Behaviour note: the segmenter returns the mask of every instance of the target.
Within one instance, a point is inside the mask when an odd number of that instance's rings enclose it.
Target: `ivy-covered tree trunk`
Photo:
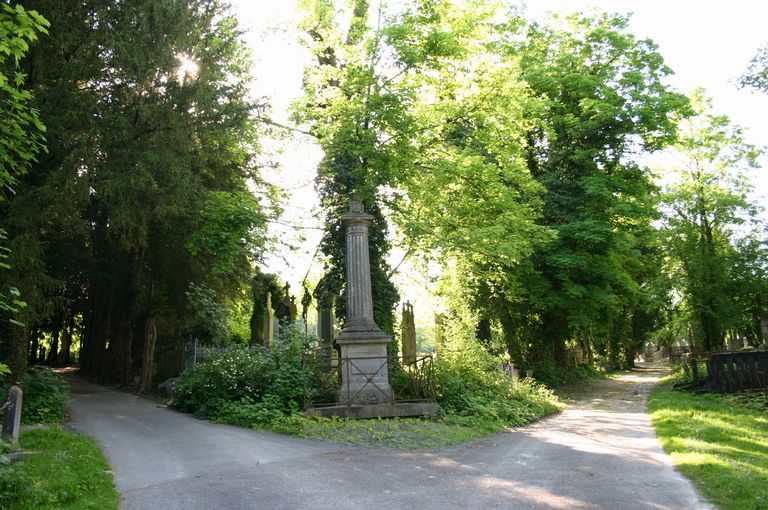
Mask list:
[[[381,176],[387,170],[380,166],[385,157],[376,146],[377,127],[375,119],[379,112],[367,106],[377,94],[373,55],[377,50],[368,47],[370,34],[367,25],[369,3],[364,0],[356,1],[353,6],[351,21],[342,42],[332,4],[324,0],[309,3],[310,14],[304,23],[308,34],[314,43],[313,49],[317,60],[316,72],[324,73],[331,67],[335,76],[320,83],[307,83],[306,94],[309,105],[300,113],[311,123],[325,153],[318,170],[317,186],[325,213],[325,231],[320,248],[326,259],[324,281],[328,295],[339,296],[336,302],[336,315],[343,326],[346,315],[345,265],[345,234],[341,219],[353,194],[361,197],[366,212],[374,217],[369,233],[369,248],[374,317],[376,323],[383,331],[395,336],[395,309],[400,297],[390,277],[390,271],[386,259],[389,249],[387,237],[388,226],[378,202],[378,187],[383,184]],[[331,109],[337,113],[329,113],[322,96],[339,94],[346,97]],[[395,341],[388,346],[389,354],[397,354],[397,345]]]

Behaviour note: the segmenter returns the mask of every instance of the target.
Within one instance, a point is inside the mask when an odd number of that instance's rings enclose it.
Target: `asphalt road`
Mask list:
[[[572,405],[561,414],[545,421],[468,444],[431,451],[404,451],[361,448],[320,441],[312,441],[205,422],[165,408],[158,403],[108,389],[72,378],[71,427],[99,440],[112,464],[118,489],[123,495],[124,510],[223,509],[454,509],[700,509],[713,508],[701,500],[690,483],[673,469],[670,458],[662,452],[644,409],[647,394],[659,372],[644,369],[625,376],[619,381],[602,383],[595,394]]]

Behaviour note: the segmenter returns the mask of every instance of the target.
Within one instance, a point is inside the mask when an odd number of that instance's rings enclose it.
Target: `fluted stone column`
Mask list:
[[[374,217],[364,212],[362,202],[354,196],[350,201],[349,210],[341,219],[346,230],[347,315],[345,326],[336,339],[340,349],[341,386],[340,391],[340,401],[347,403],[364,404],[380,404],[392,401],[392,391],[388,381],[388,374],[386,345],[391,341],[391,337],[380,329],[374,322],[371,283],[368,238],[368,230]]]

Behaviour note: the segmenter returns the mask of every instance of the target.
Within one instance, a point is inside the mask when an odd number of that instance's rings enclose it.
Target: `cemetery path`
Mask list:
[[[699,498],[691,484],[675,471],[668,456],[662,452],[645,411],[647,394],[664,371],[647,367],[595,385],[588,397],[580,397],[558,416],[465,445],[428,451],[402,451],[352,447],[326,442],[303,440],[206,422],[163,408],[157,403],[73,379],[72,394],[72,427],[100,440],[112,464],[125,509],[348,509],[411,508],[445,510],[454,508],[557,509],[700,509],[713,508]]]

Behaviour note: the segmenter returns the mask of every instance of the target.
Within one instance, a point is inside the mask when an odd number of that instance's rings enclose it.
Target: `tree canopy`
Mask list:
[[[506,352],[516,364],[553,383],[577,360],[615,367],[630,363],[647,341],[686,341],[714,350],[729,342],[763,343],[768,328],[765,233],[743,172],[758,165],[760,153],[728,119],[712,112],[702,92],[688,98],[668,85],[669,70],[656,44],[629,31],[629,17],[618,14],[575,14],[533,23],[522,10],[502,3],[411,0],[389,6],[366,1],[305,0],[298,28],[313,61],[304,71],[304,91],[291,110],[296,128],[312,136],[324,153],[315,178],[326,229],[319,248],[325,270],[314,296],[335,304],[342,325],[345,317],[344,234],[340,218],[354,194],[374,218],[369,237],[375,321],[387,332],[395,333],[398,294],[387,259],[394,245],[413,259],[439,268],[440,290],[456,332],[474,335],[490,352]],[[76,338],[84,372],[129,385],[138,374],[140,391],[149,391],[153,378],[180,371],[180,353],[184,341],[227,342],[231,336],[257,344],[262,333],[266,297],[280,294],[278,279],[258,266],[268,242],[267,224],[278,212],[272,189],[262,179],[258,163],[268,104],[253,98],[248,85],[254,71],[236,19],[221,0],[142,0],[131,3],[31,0],[22,8],[2,3],[0,40],[3,128],[0,182],[8,199],[0,202],[0,224],[7,238],[2,277],[3,322],[4,357],[14,366],[66,358]],[[766,50],[759,50],[740,82],[765,93]],[[670,150],[683,164],[664,166],[656,177],[644,164],[645,154]]]

